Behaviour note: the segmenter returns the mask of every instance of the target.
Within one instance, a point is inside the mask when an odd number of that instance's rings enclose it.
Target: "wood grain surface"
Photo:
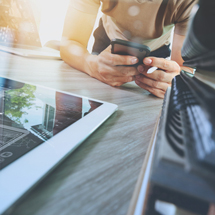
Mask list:
[[[143,183],[145,173],[147,168],[147,164],[151,165],[148,162],[150,158],[151,153],[154,154],[154,149],[153,144],[155,143],[157,136],[158,127],[160,119],[160,114],[155,125],[151,138],[144,160],[141,170],[139,174],[139,176],[135,187],[132,198],[130,202],[130,204],[127,215],[134,215],[137,205],[138,200],[140,195],[140,193]],[[137,213],[141,214],[144,212],[139,210],[138,211]],[[142,205],[143,205],[142,209],[144,209],[144,202],[146,201],[143,201]]]
[[[84,142],[50,174],[24,197],[13,209],[10,214],[17,215],[91,215],[99,214],[104,215],[126,215],[129,205],[151,136],[162,105],[162,99],[156,98],[146,91],[138,87],[134,82],[126,84],[120,87],[112,87],[98,81],[81,72],[70,67],[62,61],[53,60],[31,59],[0,52],[0,76],[2,76],[45,86],[117,104],[120,109],[114,114],[97,130]]]

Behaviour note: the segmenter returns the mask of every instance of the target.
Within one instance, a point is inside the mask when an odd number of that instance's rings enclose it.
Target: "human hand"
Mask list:
[[[122,55],[112,54],[111,51],[111,46],[108,46],[105,50],[98,55],[96,56],[96,60],[94,60],[94,63],[90,65],[91,70],[90,75],[91,76],[99,80],[112,86],[120,86],[125,83],[133,81],[135,79],[134,76],[139,74],[138,70],[137,70],[136,66],[131,66],[138,62],[138,59],[135,57],[126,55]],[[129,66],[124,66],[126,65],[131,65]]]
[[[180,73],[180,66],[174,61],[169,60],[161,58],[152,57],[148,57],[143,60],[143,64],[138,66],[137,70],[141,73],[140,74],[136,76],[135,81],[137,85],[153,94],[157,96],[157,97],[164,98],[164,95],[168,87],[171,86],[171,82],[174,77]],[[156,70],[153,73],[147,74],[148,69],[152,68],[150,67],[156,67],[160,68]]]

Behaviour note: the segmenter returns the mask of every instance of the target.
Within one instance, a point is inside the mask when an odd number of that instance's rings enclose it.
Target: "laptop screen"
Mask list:
[[[74,123],[94,110],[98,107],[102,105],[102,103],[97,102],[84,98],[60,92],[54,90],[23,83],[0,77],[0,170],[26,153],[49,139],[70,125]]]
[[[39,26],[39,20],[37,20],[39,16],[38,13],[39,13],[32,1],[20,0],[9,0],[5,1],[1,1],[0,10],[0,43],[5,45],[10,44],[19,45],[27,45],[41,47],[41,41],[40,41],[38,28]]]

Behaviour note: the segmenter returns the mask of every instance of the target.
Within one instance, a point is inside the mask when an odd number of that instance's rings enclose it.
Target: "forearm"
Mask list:
[[[89,65],[95,65],[94,60],[97,56],[92,56],[87,50],[87,45],[91,34],[93,29],[97,14],[98,9],[100,4],[96,3],[96,1],[92,1],[90,4],[91,11],[88,11],[88,4],[82,4],[83,8],[77,9],[77,3],[74,7],[74,2],[78,3],[78,1],[70,1],[70,2],[65,20],[61,43],[60,53],[63,60],[72,67],[84,72],[90,75],[94,69],[91,69]]]
[[[96,57],[98,56],[91,55],[83,45],[75,41],[69,40],[65,41],[62,41],[62,43],[60,51],[61,57],[67,64],[76,69],[86,73],[90,75],[91,76],[93,76],[93,70],[97,69],[96,68]]]
[[[182,47],[185,37],[185,36],[178,35],[175,33],[173,38],[173,42],[172,51],[171,60],[175,61],[176,62],[177,62],[180,67],[180,70],[183,70],[193,74],[194,73],[194,69],[183,65],[184,60],[183,59],[181,56],[181,51]]]

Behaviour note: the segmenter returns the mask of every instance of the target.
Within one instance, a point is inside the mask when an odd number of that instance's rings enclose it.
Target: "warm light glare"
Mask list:
[[[51,40],[56,40],[60,41],[62,36],[64,21],[69,3],[70,0],[35,0],[34,2],[40,10],[41,11],[40,22],[39,33],[42,45]],[[94,42],[94,38],[91,34],[88,45],[88,50],[91,52],[92,47]],[[98,25],[99,20],[102,15],[101,9],[99,9],[99,13],[98,13],[94,28],[95,29]]]
[[[40,22],[39,33],[42,45],[44,45],[47,41],[52,40],[61,40],[62,33],[63,29],[64,20],[66,15],[67,9],[69,2],[69,0],[36,0],[36,4],[38,4],[40,8],[41,12]]]
[[[128,14],[131,16],[137,16],[140,12],[140,8],[137,6],[131,6],[128,10]]]

